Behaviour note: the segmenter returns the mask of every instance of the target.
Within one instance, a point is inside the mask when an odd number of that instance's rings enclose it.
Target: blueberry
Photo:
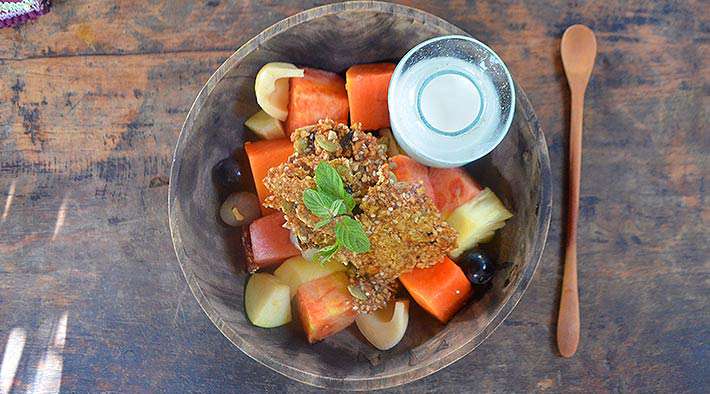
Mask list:
[[[219,185],[226,189],[231,191],[239,189],[242,185],[242,181],[243,179],[241,166],[236,159],[231,156],[218,162],[213,168],[213,180]]]
[[[475,251],[468,252],[461,261],[461,265],[469,281],[475,286],[483,286],[490,282],[495,272],[495,268],[493,262],[487,255],[480,251],[474,250]]]

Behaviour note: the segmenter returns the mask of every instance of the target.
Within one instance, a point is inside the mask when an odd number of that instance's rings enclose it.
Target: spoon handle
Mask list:
[[[571,89],[571,103],[569,173],[567,239],[562,291],[558,318],[557,341],[560,354],[564,357],[571,357],[576,351],[578,345],[580,333],[580,322],[577,275],[577,263],[576,242],[580,187],[582,142],[582,126],[585,89]]]

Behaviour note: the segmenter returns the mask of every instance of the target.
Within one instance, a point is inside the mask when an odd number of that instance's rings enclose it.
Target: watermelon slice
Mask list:
[[[404,155],[398,155],[390,158],[390,162],[393,166],[392,170],[398,181],[409,182],[420,182],[423,184],[426,194],[430,196],[433,200],[435,195],[434,190],[430,182],[428,174],[428,167],[427,167]]]
[[[434,202],[444,218],[448,217],[455,209],[477,196],[482,190],[479,184],[461,168],[429,168],[429,179],[433,189],[434,195]]]

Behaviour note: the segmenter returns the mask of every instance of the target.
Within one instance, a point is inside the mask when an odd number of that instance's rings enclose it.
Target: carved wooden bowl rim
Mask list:
[[[176,204],[179,166],[186,138],[193,126],[197,115],[214,88],[228,71],[237,65],[261,44],[293,25],[308,22],[314,19],[346,11],[358,10],[410,16],[444,28],[454,34],[468,34],[463,30],[436,16],[411,7],[377,1],[355,1],[351,2],[331,4],[313,8],[284,19],[272,25],[248,41],[223,62],[198,93],[182,127],[173,156],[168,199],[168,211],[171,236],[180,267],[193,294],[201,307],[222,334],[250,358],[289,378],[318,387],[352,390],[366,390],[387,388],[407,383],[427,376],[453,363],[472,351],[492,333],[514,309],[527,288],[539,264],[545,244],[551,217],[552,197],[551,172],[547,147],[541,127],[527,96],[516,83],[517,103],[536,140],[535,148],[540,150],[540,191],[537,203],[539,208],[538,221],[530,261],[524,264],[515,288],[507,301],[484,329],[454,350],[428,362],[415,365],[406,371],[373,377],[337,378],[314,374],[277,361],[247,341],[225,322],[206,297],[192,269],[190,259],[183,248]]]

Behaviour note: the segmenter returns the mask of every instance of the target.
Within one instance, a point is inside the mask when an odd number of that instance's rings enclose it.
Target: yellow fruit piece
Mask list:
[[[355,321],[358,328],[365,338],[375,347],[380,350],[386,350],[390,349],[400,342],[404,335],[408,326],[409,310],[409,300],[400,300],[395,302],[390,301],[385,308],[376,311],[369,314],[359,314]]]
[[[289,89],[289,78],[304,77],[304,70],[298,68],[294,65],[289,63],[275,62],[265,64],[256,75],[255,86],[255,91],[258,104],[267,114],[278,120],[282,121],[286,120],[288,113]]]
[[[490,242],[494,235],[495,231],[501,228],[505,225],[505,221],[513,216],[511,212],[507,210],[501,201],[489,188],[485,188],[480,194],[470,201],[457,208],[446,220],[458,233],[458,247],[449,254],[453,258],[457,257],[466,250],[474,247],[478,244],[484,242]]]
[[[283,325],[291,321],[292,317],[289,287],[278,279],[273,275],[265,273],[256,273],[250,277],[245,290],[245,305],[247,316],[252,323],[256,326],[264,328],[271,328]]]
[[[254,133],[260,138],[270,140],[284,138],[285,135],[282,123],[262,110],[253,115],[245,121],[245,126]]]
[[[300,286],[305,283],[327,276],[333,273],[346,270],[345,265],[333,259],[322,265],[317,262],[312,262],[301,256],[297,256],[289,259],[284,262],[275,270],[274,275],[284,283],[288,285],[290,289],[290,296],[293,297]]]

